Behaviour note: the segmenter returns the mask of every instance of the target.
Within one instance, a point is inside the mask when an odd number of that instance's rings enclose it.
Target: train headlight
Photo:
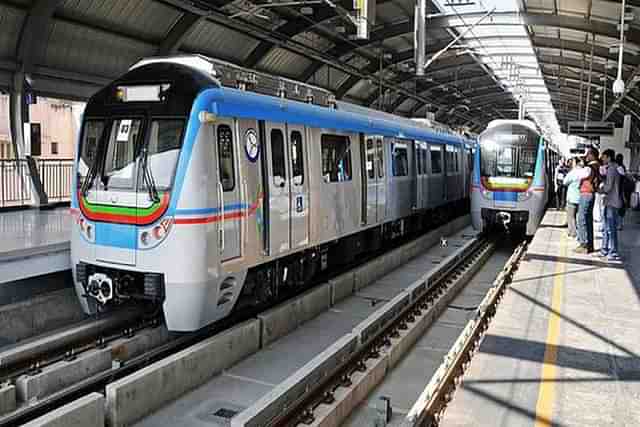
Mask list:
[[[492,199],[493,197],[493,193],[490,191],[486,189],[482,189],[482,194],[484,198],[488,199]]]
[[[80,230],[81,234],[87,242],[93,243],[95,238],[94,231],[94,225],[86,220],[82,217],[79,217],[76,222]]]
[[[530,199],[532,195],[532,192],[530,191],[525,191],[527,192],[522,192],[518,193],[518,201],[526,201]]]
[[[168,235],[174,223],[174,219],[169,217],[163,219],[157,224],[151,227],[143,228],[140,229],[139,234],[140,249],[150,249],[155,247],[161,243]]]

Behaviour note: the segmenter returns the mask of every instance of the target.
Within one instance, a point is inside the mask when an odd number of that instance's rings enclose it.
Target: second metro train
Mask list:
[[[497,227],[517,232],[523,232],[528,236],[532,236],[540,224],[552,192],[554,168],[559,158],[558,151],[545,140],[533,122],[526,120],[495,120],[489,124],[486,130],[479,135],[477,149],[475,150],[471,192],[471,210],[472,222],[476,230],[483,231],[488,228]]]
[[[324,90],[281,78],[245,72],[229,64],[198,56],[146,59],[92,97],[86,107],[76,160],[76,189],[72,200],[73,226],[71,253],[77,295],[87,314],[133,299],[146,300],[162,305],[168,329],[175,331],[193,331],[229,315],[241,295],[258,304],[271,299],[284,289],[306,286],[315,274],[382,246],[383,242],[425,227],[433,217],[448,217],[466,210],[474,141],[392,115],[336,101]]]

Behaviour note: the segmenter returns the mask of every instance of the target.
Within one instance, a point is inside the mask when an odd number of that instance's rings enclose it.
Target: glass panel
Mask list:
[[[351,180],[351,161],[350,142],[348,137],[336,135],[323,134],[321,138],[322,162],[322,172],[325,182],[342,182]]]
[[[142,121],[138,119],[118,119],[113,122],[110,138],[108,143],[104,169],[104,173],[105,181],[109,187],[124,188],[128,188],[133,186],[136,154],[140,141],[139,141],[142,129]]]
[[[417,174],[420,175],[422,174],[422,166],[421,149],[419,144],[415,144],[416,160],[416,166]]]
[[[454,147],[447,145],[445,151],[446,155],[445,162],[446,170],[449,174],[455,172],[455,154]]]
[[[234,153],[233,155],[233,134],[231,128],[227,125],[219,125],[217,129],[218,156],[220,181],[224,191],[232,191],[235,186]]]
[[[535,171],[536,159],[537,155],[536,150],[532,149],[528,149],[522,148],[520,154],[518,169],[518,176],[522,177],[533,178]]]
[[[378,177],[383,179],[384,175],[384,160],[383,141],[379,138],[376,142],[377,153],[378,169]]]
[[[272,164],[273,182],[275,186],[280,187],[284,186],[286,179],[285,151],[283,132],[278,129],[273,129],[271,132],[271,144]]]
[[[303,145],[302,136],[299,131],[291,131],[291,159],[292,169],[293,185],[302,185],[304,182],[304,174],[303,151]]]
[[[98,143],[103,131],[105,127],[104,121],[93,120],[85,121],[82,140],[80,144],[80,158],[78,164],[78,172],[81,177],[85,177],[96,159]]]
[[[366,144],[366,168],[369,179],[374,179],[375,177],[374,163],[375,159],[375,151],[374,144],[372,139],[367,139]]]
[[[156,185],[158,189],[168,189],[172,184],[175,171],[179,157],[182,144],[182,138],[184,126],[184,120],[170,119],[162,120],[153,120],[151,125],[149,143],[148,141],[147,165],[154,179]],[[224,138],[220,130],[221,126],[218,130],[219,148],[220,146],[220,137]],[[231,175],[231,185],[233,188],[233,172]],[[233,167],[233,157],[231,157],[231,167]],[[225,159],[225,167],[228,166]]]
[[[406,144],[402,143],[393,143],[392,146],[392,168],[393,176],[408,176],[408,157],[407,148]]]
[[[423,167],[423,173],[426,174],[428,173],[427,169],[428,159],[428,151],[426,146],[423,146],[421,150],[422,161]]]
[[[442,158],[441,147],[437,146],[430,146],[431,162],[431,170],[432,174],[438,174],[442,173]]]

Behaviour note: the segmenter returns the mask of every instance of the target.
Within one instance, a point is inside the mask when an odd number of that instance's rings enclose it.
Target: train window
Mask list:
[[[147,164],[158,188],[165,189],[169,188],[173,179],[175,168],[177,164],[182,143],[182,137],[184,126],[184,121],[177,119],[163,119],[152,121],[148,147]],[[144,181],[139,179],[139,186],[144,187]]]
[[[284,137],[282,131],[278,129],[272,129],[270,137],[271,143],[272,166],[273,182],[275,186],[284,187],[286,179],[285,151],[284,144]]]
[[[442,152],[440,146],[430,146],[431,164],[431,170],[432,174],[438,174],[442,173]]]
[[[302,185],[304,182],[304,172],[303,149],[303,141],[301,133],[298,131],[292,131],[290,136],[291,160],[293,184],[296,185]]]
[[[423,173],[426,174],[428,173],[427,169],[428,155],[428,151],[426,145],[422,147],[421,152],[423,168]]]
[[[233,136],[231,128],[227,125],[219,125],[217,129],[218,159],[220,181],[224,191],[232,191],[235,186],[234,153],[233,155]]]
[[[123,188],[128,188],[133,187],[134,179],[134,170],[136,154],[142,129],[142,120],[138,119],[120,119],[114,120],[111,135],[108,143],[104,170],[104,174],[108,179],[108,184],[110,187]]]
[[[393,176],[408,176],[408,158],[407,145],[403,143],[392,143],[392,170]]]
[[[522,148],[520,152],[520,156],[518,164],[518,176],[533,178],[535,172],[536,156],[537,158],[535,149],[526,149]]]
[[[350,141],[348,137],[339,135],[323,134],[321,138],[322,164],[322,172],[325,182],[338,182],[351,181],[352,175]]]
[[[422,175],[422,164],[421,151],[421,147],[419,143],[415,143],[416,163],[416,170],[418,175]]]
[[[377,139],[376,144],[377,155],[378,169],[378,177],[380,178],[384,178],[384,156],[383,143],[382,139]]]
[[[98,146],[98,142],[105,128],[105,122],[97,120],[87,120],[84,125],[84,130],[80,148],[80,159],[78,163],[78,172],[81,177],[85,177],[95,160]]]
[[[374,179],[375,177],[374,163],[375,159],[375,149],[374,144],[372,139],[367,139],[366,144],[366,166],[367,174],[369,179]]]
[[[445,166],[447,173],[451,173],[455,172],[455,151],[454,147],[447,145],[445,151]]]

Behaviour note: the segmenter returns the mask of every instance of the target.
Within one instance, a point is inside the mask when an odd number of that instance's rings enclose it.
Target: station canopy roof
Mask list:
[[[416,77],[414,58],[414,0],[377,0],[367,40],[354,38],[349,12],[351,2],[328,0],[279,1],[239,0],[0,0],[0,88],[9,89],[17,69],[25,72],[35,91],[44,95],[86,100],[93,92],[121,74],[142,57],[183,53],[198,53],[328,88],[340,99],[412,117],[424,117],[430,111],[438,122],[479,131],[491,120],[518,117],[518,96],[525,96],[528,114],[551,134],[564,130],[570,120],[611,120],[620,124],[627,113],[636,121],[640,94],[635,86],[640,65],[640,0],[627,0],[627,6],[636,16],[628,25],[624,50],[623,79],[627,86],[622,98],[616,99],[611,90],[617,71],[617,52],[621,3],[613,0],[427,0],[427,59],[445,47],[458,35],[465,35],[427,67],[424,77]]]

